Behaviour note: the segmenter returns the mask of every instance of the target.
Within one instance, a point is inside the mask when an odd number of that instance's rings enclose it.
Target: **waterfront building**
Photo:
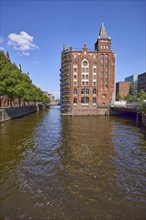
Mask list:
[[[146,93],[146,72],[143,73],[138,75],[138,92],[140,92],[140,90],[144,90]]]
[[[133,75],[129,76],[125,78],[125,82],[130,82],[130,95],[135,96],[137,97],[138,87],[138,75]]]
[[[50,102],[51,103],[55,103],[55,96],[54,96],[51,94],[47,94],[49,98]]]
[[[122,99],[129,94],[130,88],[130,82],[117,82],[116,85],[116,94],[120,94],[120,95]]]
[[[107,33],[103,23],[102,24],[98,38],[95,44],[95,50],[89,50],[85,43],[83,49],[74,49],[71,47],[67,49],[64,47],[61,53],[60,85],[61,99],[61,114],[78,115],[102,115],[109,114],[109,107],[112,102],[114,102],[115,98],[115,53],[111,49],[111,40]]]

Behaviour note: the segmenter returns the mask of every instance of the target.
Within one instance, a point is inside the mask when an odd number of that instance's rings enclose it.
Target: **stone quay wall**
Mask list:
[[[142,117],[142,123],[145,127],[146,129],[146,114],[143,114]]]
[[[38,107],[36,106],[21,106],[23,107],[18,107],[8,108],[0,109],[0,122],[4,122],[9,120],[12,119],[20,117],[27,115],[28,115],[37,111],[38,109]]]

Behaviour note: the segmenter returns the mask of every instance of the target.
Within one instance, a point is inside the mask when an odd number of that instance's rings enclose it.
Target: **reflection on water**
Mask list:
[[[75,117],[61,117],[58,107],[47,111],[38,113],[22,118],[10,121],[0,125],[1,169],[1,218],[7,220],[27,219],[42,220],[46,219],[65,220],[78,220],[82,219],[86,220],[95,219],[123,219],[127,220],[132,219],[145,219],[145,180],[145,167],[146,141],[139,128],[132,123],[123,119],[119,119],[112,117],[83,116]]]

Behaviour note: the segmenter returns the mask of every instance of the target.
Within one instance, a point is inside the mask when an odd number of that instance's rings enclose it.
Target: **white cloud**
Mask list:
[[[4,48],[0,46],[0,51],[4,51]]]
[[[2,42],[3,44],[4,40],[2,36],[0,36],[0,51],[2,51],[3,50],[4,52],[4,48],[2,46]]]
[[[29,35],[29,34],[23,31],[21,32],[19,33],[21,34],[12,33],[8,35],[8,39],[9,39],[7,44],[10,46],[12,46],[13,49],[17,51],[21,52],[22,55],[28,56],[30,55],[29,52],[31,50],[38,49],[38,46],[34,44],[33,39],[34,41],[34,37]]]

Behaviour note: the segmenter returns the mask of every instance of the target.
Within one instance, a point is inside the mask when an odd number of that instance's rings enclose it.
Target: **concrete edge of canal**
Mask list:
[[[20,107],[6,108],[0,109],[0,122],[4,122],[15,118],[21,117],[27,115],[28,115],[37,111],[38,109],[38,107],[36,106],[22,106]]]
[[[8,108],[4,108],[0,109],[0,122],[4,122],[12,119],[20,117],[31,114],[41,109],[45,109],[45,106],[39,105],[41,106],[38,105],[34,106],[24,106],[18,107]],[[146,129],[146,114],[142,114],[142,124]],[[117,115],[119,114],[111,113],[110,111],[110,115]]]

